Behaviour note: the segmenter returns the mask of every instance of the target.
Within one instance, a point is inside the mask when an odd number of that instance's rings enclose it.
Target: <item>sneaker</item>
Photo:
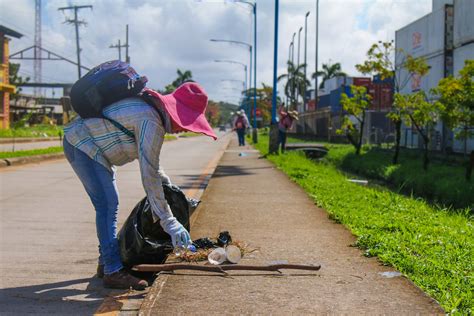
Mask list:
[[[101,279],[104,277],[104,265],[99,264],[97,267],[97,269],[96,276]]]
[[[135,290],[144,290],[148,285],[147,281],[138,279],[139,278],[134,277],[127,272],[123,269],[119,271],[111,274],[104,275],[103,280],[104,287],[108,288],[121,289],[128,289],[132,288]]]

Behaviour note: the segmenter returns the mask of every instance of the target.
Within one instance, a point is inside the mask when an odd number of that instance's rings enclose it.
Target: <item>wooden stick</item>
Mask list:
[[[209,265],[187,264],[141,264],[133,267],[132,270],[143,272],[160,272],[164,271],[185,270],[194,270],[210,272],[224,273],[229,270],[243,270],[266,271],[273,271],[280,272],[279,269],[287,269],[306,270],[317,271],[322,267],[319,265],[310,265],[288,264],[276,264],[263,266],[251,265]]]

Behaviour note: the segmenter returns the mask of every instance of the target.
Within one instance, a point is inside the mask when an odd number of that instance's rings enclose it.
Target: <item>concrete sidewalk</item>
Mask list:
[[[235,240],[241,240],[261,250],[243,258],[241,264],[267,264],[277,261],[305,264],[322,264],[322,269],[316,273],[303,271],[285,270],[284,274],[231,271],[229,278],[213,274],[188,271],[159,275],[140,309],[140,315],[170,314],[248,314],[308,314],[445,314],[440,306],[404,277],[386,277],[381,273],[395,270],[381,265],[375,258],[365,258],[360,250],[351,246],[356,240],[346,228],[329,220],[326,212],[316,206],[303,190],[265,159],[260,158],[258,152],[249,147],[237,147],[234,139],[220,162],[203,196],[201,205],[193,216],[191,233],[193,238],[208,236],[213,237],[223,230],[228,230]]]

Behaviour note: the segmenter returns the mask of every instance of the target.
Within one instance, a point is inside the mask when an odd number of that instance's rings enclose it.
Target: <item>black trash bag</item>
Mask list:
[[[205,249],[216,248],[218,247],[217,243],[213,242],[210,238],[206,237],[202,238],[200,238],[196,240],[193,241],[193,245],[198,249]]]
[[[122,262],[127,267],[131,267],[137,264],[162,264],[166,259],[167,255],[173,251],[171,238],[162,228],[159,221],[153,222],[152,210],[146,196],[136,205],[119,232],[118,237],[119,246]],[[163,186],[165,197],[171,209],[173,214],[182,225],[189,231],[190,227],[189,218],[190,214],[199,203],[199,201],[192,199],[188,200],[180,188],[174,185],[164,185]]]

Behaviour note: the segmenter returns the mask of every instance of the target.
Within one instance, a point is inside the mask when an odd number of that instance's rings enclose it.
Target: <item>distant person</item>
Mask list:
[[[247,117],[244,111],[240,110],[236,112],[236,115],[233,122],[233,128],[237,133],[239,146],[245,146],[245,138],[246,130],[250,125]]]
[[[298,118],[298,112],[296,111],[285,111],[284,105],[282,105],[279,110],[279,114],[280,116],[278,124],[279,135],[278,136],[278,146],[279,148],[281,144],[281,152],[284,153],[286,149],[286,145],[287,133],[288,129],[291,129],[292,126],[294,121],[299,119]]]
[[[103,110],[103,115],[108,118],[77,118],[65,127],[64,149],[66,158],[81,181],[95,208],[97,233],[99,244],[98,276],[103,278],[104,286],[110,288],[127,289],[131,288],[140,290],[148,286],[147,281],[136,278],[123,269],[117,239],[117,217],[119,202],[115,171],[115,166],[121,166],[136,159],[139,163],[142,183],[153,212],[154,219],[159,221],[165,232],[171,236],[173,246],[186,246],[192,242],[189,233],[173,215],[164,195],[162,183],[169,183],[170,179],[160,167],[160,153],[165,134],[186,131],[204,134],[213,138],[217,138],[204,115],[208,99],[204,90],[197,83],[184,83],[171,94],[162,95],[152,90],[146,89],[153,106],[138,97],[127,98],[111,104]]]

